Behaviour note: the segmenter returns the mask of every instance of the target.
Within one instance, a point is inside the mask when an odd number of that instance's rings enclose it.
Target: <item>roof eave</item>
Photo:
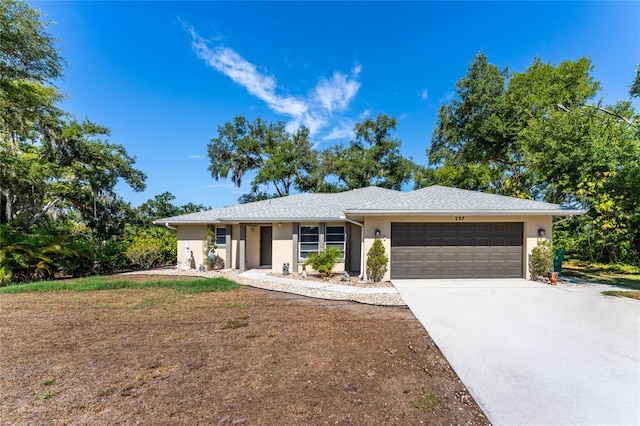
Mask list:
[[[223,224],[250,223],[269,223],[312,222],[326,222],[330,221],[341,222],[345,221],[344,217],[303,217],[287,218],[269,217],[265,218],[245,217],[239,218],[227,218],[209,219],[187,220],[156,220],[152,222],[157,225],[163,225],[167,224],[172,225],[199,224],[212,224],[216,223]]]
[[[452,210],[448,211],[440,210],[348,210],[344,213],[348,215],[373,216],[420,216],[437,216],[458,215],[481,216],[571,216],[585,214],[588,210]]]

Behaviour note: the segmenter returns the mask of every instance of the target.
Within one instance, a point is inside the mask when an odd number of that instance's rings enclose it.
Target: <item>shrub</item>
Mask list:
[[[95,251],[94,244],[91,238],[87,236],[78,236],[68,241],[64,241],[60,243],[62,249],[59,257],[55,262],[56,267],[60,269],[64,274],[76,277],[89,275],[92,271],[95,260]]]
[[[337,260],[341,258],[343,255],[342,251],[336,247],[328,247],[318,253],[311,253],[306,261],[305,260],[304,266],[311,265],[313,269],[320,273],[323,278],[328,278],[331,274]]]
[[[533,248],[530,257],[530,269],[531,275],[534,280],[541,276],[546,276],[553,271],[553,265],[554,253],[551,244],[546,240],[539,241],[537,246]]]
[[[217,247],[215,233],[209,228],[205,233],[203,237],[203,241],[202,245],[203,249],[203,263],[207,270],[217,269],[215,268],[221,264],[216,260],[220,257],[215,255],[215,251]]]
[[[54,237],[34,228],[28,233],[14,229],[9,226],[1,226],[0,231],[0,268],[3,272],[1,281],[5,284],[12,282],[23,282],[38,279],[47,279],[52,277],[56,271],[55,259],[61,255],[63,249]]]
[[[376,238],[367,255],[367,260],[366,264],[367,268],[367,275],[368,279],[374,282],[378,282],[382,280],[387,270],[387,266],[389,259],[385,252],[384,246],[382,242],[379,238]]]
[[[129,261],[126,255],[126,252],[129,242],[111,239],[97,246],[96,251],[95,268],[96,272],[101,273],[119,271],[124,269],[129,265]]]
[[[164,243],[161,239],[147,235],[141,235],[134,238],[133,242],[131,244],[126,250],[125,254],[132,265],[138,266],[144,269],[149,269],[157,262],[161,259],[161,254],[164,247]]]

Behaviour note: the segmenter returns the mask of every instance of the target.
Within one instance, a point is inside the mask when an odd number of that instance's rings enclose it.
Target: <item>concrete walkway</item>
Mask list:
[[[566,285],[552,286],[520,280],[392,280],[410,309],[423,325],[492,423],[496,425],[640,425],[640,303],[636,300],[603,296],[600,292],[610,287],[598,285]]]

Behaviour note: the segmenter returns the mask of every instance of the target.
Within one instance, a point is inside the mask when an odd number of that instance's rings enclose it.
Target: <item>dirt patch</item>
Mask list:
[[[185,294],[163,289],[98,291],[86,293],[66,292],[0,296],[0,393],[3,399],[0,409],[1,424],[131,424],[141,422],[160,424],[479,424],[489,423],[418,321],[408,309],[368,306],[348,302],[328,301],[246,288],[224,293]]]

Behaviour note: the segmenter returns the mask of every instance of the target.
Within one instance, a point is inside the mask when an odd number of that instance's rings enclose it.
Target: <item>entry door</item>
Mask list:
[[[260,226],[260,266],[272,266],[272,226]]]

